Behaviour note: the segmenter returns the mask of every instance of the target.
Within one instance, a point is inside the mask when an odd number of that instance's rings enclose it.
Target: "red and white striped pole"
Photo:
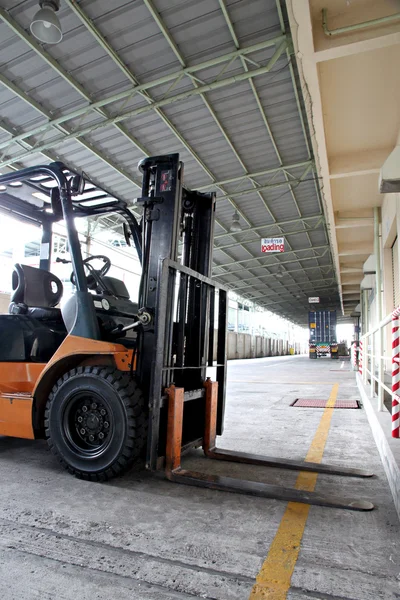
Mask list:
[[[359,342],[359,365],[358,369],[361,376],[362,376],[363,372],[362,364],[363,360],[363,343],[361,339]]]
[[[399,352],[399,323],[400,307],[393,311],[392,316],[392,437],[396,438],[400,438],[400,399],[399,395],[400,381],[400,367],[399,363],[400,359]]]

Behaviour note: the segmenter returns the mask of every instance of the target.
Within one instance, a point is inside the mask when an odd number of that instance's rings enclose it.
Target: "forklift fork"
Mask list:
[[[171,481],[183,484],[237,493],[253,495],[273,499],[303,503],[328,507],[360,511],[370,511],[375,507],[370,501],[338,499],[321,496],[316,493],[219,475],[215,475],[183,469],[181,463],[184,399],[184,388],[179,388],[172,385],[166,390],[168,398],[168,412],[166,458],[166,476]],[[332,466],[318,463],[305,462],[234,452],[229,450],[217,449],[216,444],[217,408],[218,383],[207,379],[204,385],[206,391],[205,396],[205,425],[203,441],[203,449],[207,458],[256,465],[335,475],[358,477],[372,477],[372,473],[363,470]]]

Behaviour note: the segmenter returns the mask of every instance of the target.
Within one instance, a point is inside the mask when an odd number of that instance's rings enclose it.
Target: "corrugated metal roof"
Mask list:
[[[62,0],[59,15],[64,35],[61,43],[53,46],[39,45],[29,34],[29,24],[38,6],[36,0],[0,0],[0,145],[17,135],[46,125],[43,131],[34,132],[20,142],[0,148],[0,163],[27,166],[57,158],[76,169],[81,168],[112,193],[132,202],[138,192],[137,162],[146,154],[179,152],[185,164],[185,182],[189,188],[216,189],[218,198],[215,237],[215,275],[236,290],[246,294],[275,312],[305,322],[306,295],[319,295],[336,308],[339,302],[325,228],[312,161],[303,105],[298,103],[295,88],[297,78],[296,63],[290,53],[290,37],[286,34],[286,45],[281,47],[286,24],[280,21],[280,0],[113,0],[83,0],[76,2]],[[262,255],[260,238],[285,235],[285,252],[278,255]],[[121,93],[126,95],[100,107],[75,116],[76,110]],[[236,209],[244,231],[232,234],[229,230]],[[49,119],[70,115],[59,127],[47,127]],[[266,66],[273,56],[275,61],[269,72],[251,74]],[[136,83],[152,85],[141,93],[134,92]],[[194,88],[208,84],[212,86],[201,96]],[[125,116],[118,124],[108,123],[109,117]],[[248,80],[228,80],[234,76],[241,78],[249,70]],[[155,100],[164,105],[156,110],[150,106]],[[185,91],[186,97],[174,98]],[[221,8],[226,7],[228,21]]]

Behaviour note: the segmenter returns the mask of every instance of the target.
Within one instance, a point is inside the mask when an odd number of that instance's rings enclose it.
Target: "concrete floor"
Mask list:
[[[181,600],[195,597],[217,600],[247,600],[287,507],[284,502],[176,485],[148,473],[132,472],[107,484],[94,484],[75,479],[62,470],[44,443],[0,438],[0,598],[7,600],[128,600]],[[321,494],[368,499],[376,503],[376,510],[366,513],[311,507],[287,599],[292,600],[388,600],[400,598],[400,564],[399,523],[375,445],[363,410],[334,410],[323,461],[339,465],[368,467],[374,470],[377,478],[364,480],[318,475],[316,491]],[[226,432],[218,445],[228,448],[298,459],[305,457],[322,415],[323,409],[289,408],[297,397],[328,399],[334,383],[340,382],[338,399],[358,398],[354,374],[349,371],[349,364],[325,359],[314,361],[301,357],[284,357],[229,362]],[[185,457],[185,466],[291,486],[298,475],[294,472],[206,461],[199,450]],[[276,599],[272,592],[264,598]]]

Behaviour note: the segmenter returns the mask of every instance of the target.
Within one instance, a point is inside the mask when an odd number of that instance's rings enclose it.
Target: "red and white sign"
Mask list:
[[[261,238],[261,252],[264,253],[280,252],[284,252],[285,248],[285,241],[283,237],[279,238]]]

